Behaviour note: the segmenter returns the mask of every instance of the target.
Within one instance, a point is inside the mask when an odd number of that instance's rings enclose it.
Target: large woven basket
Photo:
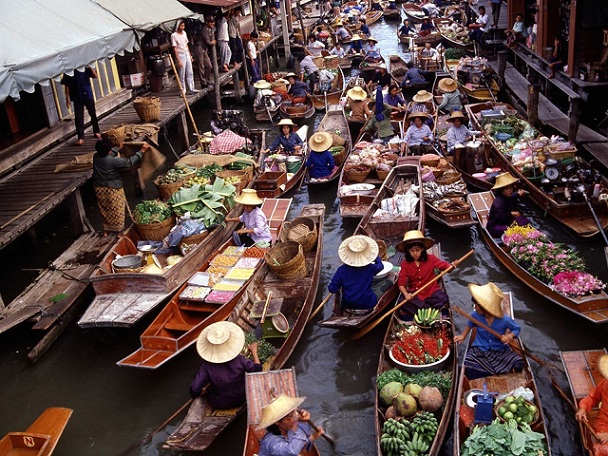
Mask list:
[[[297,242],[302,245],[304,252],[310,252],[316,244],[318,234],[316,225],[312,219],[305,217],[299,217],[294,220],[285,222],[281,230],[281,241],[292,241]]]
[[[436,182],[441,185],[448,185],[453,183],[456,182],[461,179],[461,173],[457,172],[444,172],[442,175],[435,179]]]
[[[338,135],[334,132],[329,132],[332,138],[332,146],[344,146],[346,142],[345,138],[342,137]]]
[[[384,181],[390,172],[391,171],[385,171],[376,169],[376,173],[379,180]]]
[[[175,216],[171,216],[171,217],[162,222],[150,224],[139,224],[134,222],[135,227],[140,235],[142,239],[146,240],[161,241],[168,235],[175,223]]]
[[[339,67],[340,59],[336,56],[328,56],[324,58],[324,63],[326,68],[329,69],[336,69]]]
[[[313,58],[314,65],[315,64],[319,69],[323,69],[324,67],[325,61],[323,56],[317,56]]]
[[[195,173],[191,173],[185,175],[179,180],[175,182],[164,184],[160,183],[160,175],[153,181],[159,192],[160,197],[164,200],[167,200],[183,186],[189,179],[195,175]]]
[[[334,160],[334,164],[335,166],[339,166],[345,161],[346,155],[346,151],[343,146],[339,147],[343,147],[341,151],[336,153],[332,153],[332,156]]]
[[[133,105],[141,121],[145,123],[152,122],[160,120],[161,106],[161,101],[159,97],[137,97],[134,102]]]
[[[307,276],[307,271],[305,258],[302,245],[293,241],[285,241],[277,244],[264,254],[265,261],[268,266],[274,273],[278,277],[284,279],[300,279]]]
[[[118,146],[123,143],[126,137],[126,125],[120,125],[120,126],[112,128],[102,133],[102,138],[107,139],[111,142],[113,146]]]
[[[363,183],[370,173],[371,169],[370,170],[368,167],[366,171],[359,171],[358,169],[352,168],[345,171],[347,177],[350,183]]]

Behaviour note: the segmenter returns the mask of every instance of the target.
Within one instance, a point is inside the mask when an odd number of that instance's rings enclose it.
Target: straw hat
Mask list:
[[[457,82],[455,81],[451,78],[445,78],[440,80],[438,86],[441,91],[449,93],[453,92],[457,90],[458,86]]]
[[[355,86],[347,91],[347,96],[352,99],[355,100],[363,100],[367,98],[367,94],[363,88],[359,86]]]
[[[378,41],[375,37],[371,36],[367,39],[369,43],[369,41],[372,41],[378,43]]]
[[[226,321],[221,321],[207,326],[200,334],[197,341],[197,350],[200,356],[205,360],[212,363],[225,363],[237,357],[242,350],[245,342],[245,336],[243,331],[239,326],[234,323]]]
[[[264,80],[261,80],[254,83],[254,88],[261,90],[262,89],[269,89],[271,88],[271,84],[268,82]]]
[[[310,138],[309,143],[310,148],[315,152],[324,152],[332,146],[333,140],[332,136],[326,132],[317,132]]]
[[[597,363],[597,367],[600,372],[604,377],[604,378],[608,379],[608,355],[603,355],[598,359]]]
[[[513,184],[519,180],[510,174],[511,173],[506,172],[501,174],[497,176],[494,186],[493,185],[492,190],[495,190],[506,187]]]
[[[342,262],[350,266],[356,267],[360,267],[368,265],[374,261],[378,255],[379,249],[378,244],[371,237],[360,235],[356,235],[348,238],[341,243],[338,249],[338,255]]]
[[[354,34],[351,38],[351,41],[361,41],[362,39],[358,34]]]
[[[253,206],[262,204],[263,200],[257,195],[257,191],[254,189],[243,189],[241,193],[233,199],[236,202],[245,205],[253,205]]]
[[[415,102],[420,103],[424,103],[432,100],[433,98],[433,94],[425,90],[420,90],[413,96],[412,100]]]
[[[504,314],[502,307],[502,302],[504,298],[504,294],[497,285],[491,282],[490,282],[485,285],[469,284],[468,288],[475,301],[486,311],[497,318],[502,318]]]
[[[287,126],[293,127],[297,127],[297,125],[290,119],[281,119],[277,125],[278,127]]]
[[[295,410],[305,401],[306,397],[291,397],[284,394],[281,394],[271,402],[262,408],[262,414],[261,419],[255,430],[261,430],[277,422],[288,415]]]
[[[449,122],[453,122],[455,118],[456,119],[461,119],[463,122],[469,119],[461,112],[463,111],[455,110],[451,113],[451,114],[446,120]]]
[[[420,118],[424,119],[429,118],[429,117],[428,113],[419,111],[415,111],[411,113],[410,113],[407,118],[408,120],[412,120],[417,117]]]
[[[343,22],[340,20],[337,21],[333,24],[336,26],[343,26]]]
[[[435,243],[433,239],[425,237],[421,230],[411,230],[406,232],[402,241],[395,246],[396,250],[403,253],[406,251],[408,246],[415,243],[422,243],[425,249],[431,248]]]
[[[285,76],[285,79],[290,79],[288,78],[292,77],[297,79],[298,77],[295,73],[291,72],[289,73]]]

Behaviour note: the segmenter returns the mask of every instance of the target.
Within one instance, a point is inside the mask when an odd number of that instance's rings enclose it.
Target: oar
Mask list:
[[[431,279],[414,292],[409,299],[407,298],[398,303],[395,307],[388,311],[365,327],[360,330],[352,336],[351,335],[350,340],[356,340],[363,336],[369,332],[380,323],[382,322],[382,320],[393,313],[412,298],[428,287],[449,272],[456,269],[452,266]],[[457,261],[460,263],[471,255],[475,251],[472,249],[464,255]]]
[[[593,207],[591,202],[588,197],[587,193],[587,189],[582,176],[581,175],[580,170],[578,173],[579,179],[584,187],[584,191],[582,191],[585,200],[588,206],[602,236],[606,245],[604,247],[604,251],[607,264],[608,262],[608,239],[605,232]]]
[[[265,322],[266,314],[267,313],[269,304],[271,300],[272,295],[272,291],[269,291],[265,304],[263,308],[262,315],[261,314],[260,324],[262,324]]]
[[[333,448],[336,445],[334,440],[330,437],[324,433],[320,436],[323,437]],[[310,420],[306,420],[306,421],[311,427],[315,432],[319,432],[320,429],[315,425],[313,421],[309,419]]]
[[[576,413],[578,410],[574,402],[570,398],[557,384],[553,378],[551,378],[551,384],[565,401],[569,404]],[[599,441],[599,438],[597,434],[590,424],[586,421],[582,421],[583,424],[589,431],[594,438]]]
[[[333,294],[334,293],[331,293],[327,295],[319,305],[311,314],[308,320],[309,323],[315,315],[320,311],[329,300]]]

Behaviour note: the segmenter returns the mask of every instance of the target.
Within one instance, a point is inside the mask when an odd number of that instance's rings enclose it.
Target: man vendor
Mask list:
[[[289,73],[286,77],[290,84],[290,87],[288,93],[290,97],[293,104],[300,103],[305,103],[307,95],[310,91],[309,85],[302,81],[300,81],[294,73]]]

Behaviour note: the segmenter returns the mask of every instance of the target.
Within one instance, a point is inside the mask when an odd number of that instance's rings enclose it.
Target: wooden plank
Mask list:
[[[96,296],[93,301],[77,324],[82,327],[96,327],[111,326],[128,327],[132,325],[142,317],[146,313],[161,302],[166,297],[166,293],[125,293],[118,295],[104,295]]]

